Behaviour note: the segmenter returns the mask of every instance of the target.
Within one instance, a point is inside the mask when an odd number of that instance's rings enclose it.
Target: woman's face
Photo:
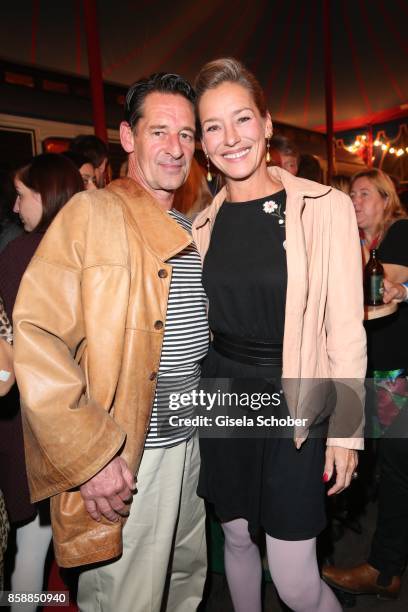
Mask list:
[[[260,114],[250,91],[238,83],[226,82],[204,93],[199,104],[199,115],[202,128],[202,144],[205,152],[210,158],[213,164],[228,178],[235,180],[243,180],[252,176],[260,166],[265,154],[265,138],[271,135],[272,125],[269,113],[265,119]]]
[[[92,190],[97,189],[96,182],[96,176],[94,166],[90,163],[85,163],[80,167],[79,171],[82,177],[84,184],[84,190]]]
[[[25,184],[16,178],[14,182],[17,193],[17,197],[13,209],[14,212],[19,214],[20,219],[24,227],[25,231],[30,232],[34,230],[40,222],[42,217],[43,211],[42,203],[40,194],[35,192],[27,187]]]
[[[376,231],[380,224],[383,218],[385,208],[388,200],[384,199],[378,191],[374,183],[372,183],[368,177],[360,177],[354,181],[351,187],[350,196],[353,202],[356,214],[357,222],[359,228],[365,231]]]

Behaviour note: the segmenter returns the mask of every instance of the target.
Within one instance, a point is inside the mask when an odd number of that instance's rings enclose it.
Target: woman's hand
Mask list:
[[[405,286],[399,283],[395,283],[385,278],[384,279],[384,289],[383,300],[385,304],[395,300],[399,302],[404,301],[406,298],[407,294]]]
[[[358,464],[358,456],[357,451],[337,446],[328,446],[326,450],[326,459],[323,477],[324,482],[330,481],[335,471],[336,479],[335,484],[330,488],[327,494],[332,495],[339,493],[348,487]]]

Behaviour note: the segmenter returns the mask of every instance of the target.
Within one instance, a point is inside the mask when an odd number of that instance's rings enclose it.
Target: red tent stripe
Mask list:
[[[408,8],[406,2],[406,0],[397,0],[401,11],[404,12],[407,17],[408,17]]]
[[[168,34],[183,28],[184,35],[178,39],[176,47],[179,48],[182,42],[191,36],[193,24],[195,24],[195,30],[201,33],[201,28],[208,10],[204,11],[201,6],[194,2],[189,4],[184,12],[176,13],[174,19],[168,22],[167,27],[159,30],[155,36],[148,41],[148,47],[147,49],[145,40],[138,42],[132,49],[104,68],[103,74],[104,78],[108,76],[117,69],[129,63],[136,58],[145,58],[147,62],[149,56],[148,49],[154,48],[162,43]],[[169,56],[171,52],[166,52],[165,58]],[[162,64],[162,59],[157,63]],[[137,78],[137,73],[134,77]],[[189,24],[187,28],[186,24]]]
[[[294,69],[299,47],[301,42],[300,30],[307,5],[307,3],[303,1],[300,14],[297,20],[293,35],[294,42],[291,48],[290,62],[283,93],[281,99],[278,114],[278,116],[282,116],[286,110],[287,102],[293,79]]]
[[[348,9],[343,2],[342,7],[343,18],[350,48],[353,66],[361,97],[363,99],[367,112],[369,113],[373,112],[365,84],[363,75],[361,69],[355,42],[354,39],[351,25],[348,13]]]
[[[230,19],[237,16],[237,12],[232,16],[227,9],[222,15],[218,5],[215,5],[212,12],[208,16],[204,22],[199,25],[201,31],[206,32],[210,30],[212,34],[211,38],[206,36],[202,36],[197,37],[196,31],[192,35],[195,40],[192,50],[186,56],[183,65],[183,70],[180,70],[180,73],[187,75],[198,68],[196,67],[202,63],[202,58],[208,55],[204,51],[209,48],[213,49],[213,40],[221,39],[225,32],[227,22],[229,27],[234,29],[237,22]]]
[[[30,60],[33,65],[36,61],[37,49],[37,36],[38,32],[39,12],[39,0],[32,0],[32,10],[31,33],[31,47]]]
[[[399,86],[394,74],[384,59],[384,56],[381,47],[377,41],[376,36],[370,21],[369,14],[364,3],[364,0],[359,0],[359,7],[369,35],[372,46],[378,62],[382,65],[384,71],[388,79],[396,94],[401,101],[405,101],[405,97]]]
[[[361,126],[374,125],[408,117],[408,108],[402,108],[399,106],[361,116],[357,116],[352,118],[336,122],[334,125],[335,132],[344,131],[363,127]],[[312,129],[321,132],[326,132],[326,124],[321,124],[313,127]]]
[[[379,3],[379,9],[384,20],[387,24],[388,29],[393,37],[398,43],[405,54],[408,54],[408,46],[405,41],[401,36],[394,26],[394,22],[390,17],[384,5],[383,1]]]
[[[76,72],[79,74],[81,71],[81,0],[75,0],[75,58]]]
[[[254,24],[251,29],[250,27],[245,28],[245,34],[239,39],[239,43],[237,47],[234,52],[236,57],[240,58],[240,57],[244,56],[247,48],[247,42],[250,37],[256,29],[259,21],[263,13],[266,4],[264,0],[262,0],[261,4],[256,8],[256,14]],[[255,9],[253,0],[248,0],[247,5],[241,19],[239,23],[240,24],[245,21],[244,15],[246,15]],[[230,36],[232,40],[236,37],[235,33],[231,32]]]
[[[271,42],[271,38],[269,35],[269,29],[263,31],[263,39],[259,42],[256,55],[254,60],[252,63],[252,70],[257,77],[257,72],[261,62],[269,61],[274,62],[274,55],[270,52]],[[276,0],[276,1],[273,7],[273,11],[274,21],[271,25],[271,34],[275,35],[274,34],[275,30],[274,23],[278,23],[285,7],[286,6],[284,2]]]
[[[308,125],[310,108],[310,101],[311,85],[312,77],[313,57],[315,46],[315,36],[311,36],[309,41],[307,53],[306,83],[305,84],[304,111],[304,126]],[[316,23],[317,7],[317,3],[313,2],[311,7],[312,13],[310,17],[310,23]]]
[[[292,0],[287,17],[284,28],[280,32],[280,36],[277,35],[273,43],[277,51],[276,55],[273,58],[272,65],[272,69],[265,88],[266,92],[269,94],[279,69],[281,68],[283,61],[283,56],[287,50],[286,41],[291,40],[290,31],[292,27],[292,20],[294,13],[298,10],[299,6],[296,0]]]

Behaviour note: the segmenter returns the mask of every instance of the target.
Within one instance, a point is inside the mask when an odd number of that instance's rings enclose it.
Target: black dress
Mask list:
[[[260,437],[236,437],[229,432],[226,437],[216,439],[200,435],[201,465],[198,494],[213,504],[217,515],[223,521],[244,517],[249,522],[249,530],[253,535],[261,528],[273,537],[286,540],[301,540],[315,537],[326,525],[323,477],[324,464],[324,442],[320,439],[308,439],[300,450],[296,449],[292,440],[271,434],[266,430]],[[283,339],[287,277],[285,243],[285,215],[286,193],[281,191],[262,199],[239,203],[224,202],[217,215],[203,269],[203,282],[209,301],[209,320],[211,330],[216,333],[245,339],[282,343]],[[212,346],[203,365],[203,379],[230,379],[242,390],[248,381],[248,392],[263,391],[268,387],[280,388],[281,367],[272,366],[256,366],[238,362],[220,354]],[[213,407],[213,415],[222,408]]]

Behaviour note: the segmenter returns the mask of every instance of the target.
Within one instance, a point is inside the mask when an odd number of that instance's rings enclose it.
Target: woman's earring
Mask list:
[[[270,149],[270,137],[268,137],[267,139],[266,150],[267,148],[266,157],[266,161],[268,164],[271,160]]]
[[[212,175],[210,169],[210,162],[209,157],[206,153],[207,167],[207,177],[206,177],[208,182],[211,182],[212,180]]]

